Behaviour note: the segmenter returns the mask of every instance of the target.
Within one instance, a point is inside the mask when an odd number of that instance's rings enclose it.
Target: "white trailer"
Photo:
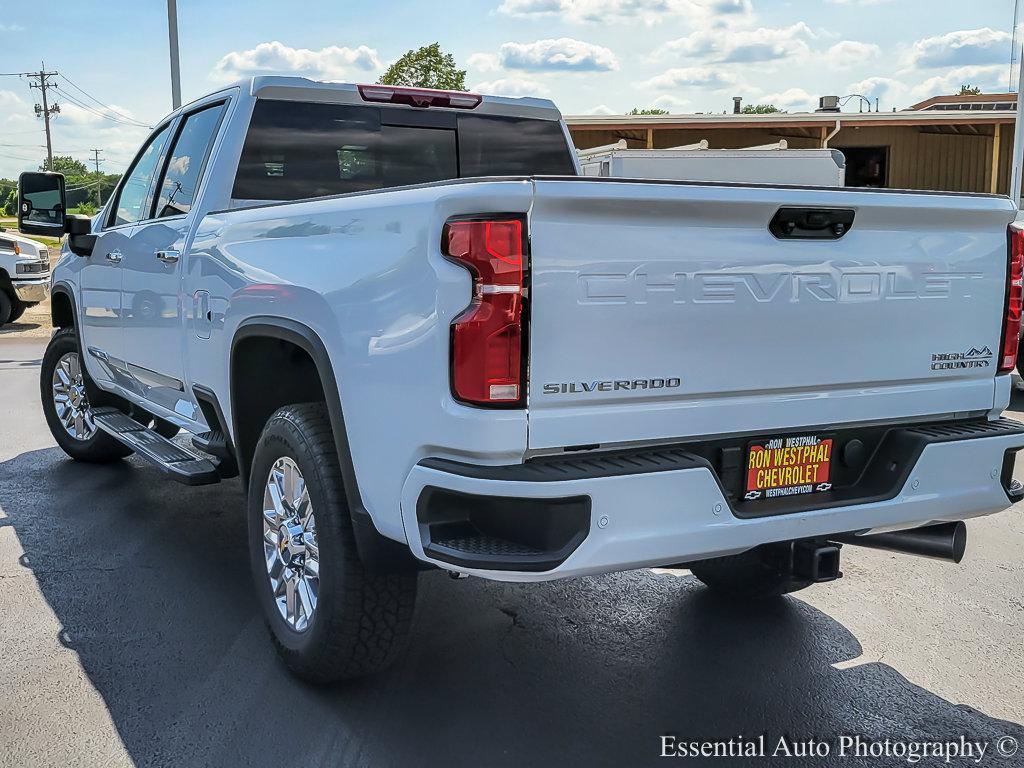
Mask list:
[[[627,149],[623,140],[617,144],[579,151],[579,158],[584,176],[596,176],[641,179],[660,179],[688,181],[730,182],[841,187],[845,185],[845,156],[837,149],[789,149],[784,141],[776,145],[743,149],[708,149],[706,141],[684,147],[665,149]]]

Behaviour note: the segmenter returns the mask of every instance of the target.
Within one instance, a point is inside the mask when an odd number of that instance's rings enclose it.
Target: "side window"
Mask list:
[[[179,131],[169,157],[159,191],[155,213],[156,218],[188,214],[193,204],[203,169],[225,107],[223,102],[187,116]]]
[[[160,157],[169,133],[169,124],[154,134],[135,160],[118,193],[118,197],[112,206],[112,212],[107,226],[114,226],[133,223],[148,217],[148,208],[149,194]]]

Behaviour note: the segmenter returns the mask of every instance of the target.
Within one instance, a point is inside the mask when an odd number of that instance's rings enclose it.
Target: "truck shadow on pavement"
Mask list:
[[[6,324],[0,327],[0,337],[7,336],[13,336],[30,331],[34,331],[43,327],[41,322],[21,320]]]
[[[411,647],[394,668],[373,679],[321,690],[294,681],[276,661],[253,598],[247,559],[242,488],[237,481],[200,489],[176,486],[133,458],[105,468],[74,464],[56,448],[29,452],[0,465],[0,524],[12,525],[23,551],[15,578],[34,578],[61,626],[59,642],[78,655],[82,669],[101,697],[134,765],[257,765],[634,766],[660,763],[661,734],[676,734],[680,740],[777,737],[835,739],[841,734],[860,734],[867,739],[1019,738],[1024,744],[1024,728],[947,701],[913,684],[882,662],[841,670],[831,666],[860,655],[858,639],[833,619],[796,598],[760,605],[727,604],[710,596],[694,579],[645,571],[540,585],[502,585],[473,579],[455,582],[438,572],[424,573]],[[831,757],[797,761],[807,765],[898,765],[904,761]],[[32,734],[6,734],[1,740],[14,739],[31,759]],[[764,765],[764,759],[709,760],[723,766]],[[983,765],[1015,765],[990,754]],[[16,706],[18,691],[0,690]]]

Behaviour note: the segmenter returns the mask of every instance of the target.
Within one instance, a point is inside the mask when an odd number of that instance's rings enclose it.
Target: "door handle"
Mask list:
[[[173,264],[179,261],[180,254],[177,250],[159,250],[154,253],[157,259],[167,264]]]
[[[119,250],[115,249],[107,253],[105,257],[109,262],[116,264],[122,262],[122,254]]]
[[[783,207],[776,212],[769,224],[769,232],[779,239],[816,240],[839,240],[853,227],[856,212],[851,209]]]

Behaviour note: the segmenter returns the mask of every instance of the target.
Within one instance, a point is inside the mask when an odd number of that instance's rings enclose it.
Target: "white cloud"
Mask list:
[[[692,0],[682,12],[688,17],[690,22],[697,28],[709,26],[716,27],[735,26],[749,23],[754,15],[753,6],[751,0]]]
[[[712,0],[702,4],[697,3],[710,13],[728,15],[740,15],[747,16],[753,14],[753,9],[751,0]]]
[[[901,109],[935,96],[958,94],[962,85],[967,84],[975,85],[987,92],[998,92],[1005,89],[1006,69],[1004,65],[990,65],[986,66],[970,66],[954,68],[917,82],[907,82],[901,79],[883,76],[872,76],[846,86],[846,92],[861,94],[872,100],[879,98],[883,112],[894,107]]]
[[[180,155],[182,156],[175,157],[168,165],[169,170],[174,172],[177,176],[183,176],[187,173],[191,163],[191,157],[188,155]]]
[[[979,87],[984,92],[999,92],[1006,88],[1006,65],[999,65],[958,67],[927,79],[909,89],[909,98],[915,103],[933,96],[958,94],[962,85],[967,84]]]
[[[732,23],[736,20],[750,17],[753,12],[751,0],[503,0],[498,9],[499,13],[517,17],[558,17],[565,21],[573,23],[605,23],[624,21],[639,21],[651,25],[671,16],[683,16],[696,25],[702,26]]]
[[[692,103],[688,99],[668,94],[662,94],[652,100],[652,105],[657,108],[668,110],[671,113],[682,113]]]
[[[840,5],[861,6],[872,6],[890,2],[893,0],[826,0],[828,3]]]
[[[873,76],[848,85],[844,91],[853,94],[860,94],[873,101],[878,98],[881,108],[902,107],[908,91],[907,85],[899,80],[893,78],[881,76]]]
[[[348,80],[354,71],[371,72],[382,68],[382,63],[376,50],[363,45],[354,48],[331,46],[316,50],[290,47],[277,41],[263,42],[251,49],[228,53],[219,60],[210,75],[211,79],[219,81],[228,81],[252,75],[281,73],[306,76],[321,80]]]
[[[467,64],[470,69],[486,72],[500,70],[500,65],[499,58],[496,54],[482,53],[473,53],[467,59]]]
[[[910,65],[920,68],[934,68],[956,66],[996,64],[1007,59],[1011,40],[1010,33],[986,28],[956,31],[937,36],[924,38],[915,42],[909,56]]]
[[[603,104],[601,104],[582,112],[586,115],[609,115],[620,114],[620,113]]]
[[[561,0],[505,0],[498,9],[499,13],[519,17],[540,16],[559,15],[565,13],[570,4]]]
[[[821,36],[801,21],[788,27],[780,28],[762,28],[746,30],[721,28],[703,29],[664,44],[655,53],[655,57],[676,56],[731,63],[743,63],[773,61],[782,59],[793,60],[805,60],[811,53],[809,42]]]
[[[0,109],[5,110],[15,110],[29,107],[27,102],[16,93],[12,91],[4,90],[0,90]]]
[[[830,47],[826,54],[826,65],[842,69],[847,69],[860,66],[880,56],[881,50],[879,46],[875,44],[849,40],[843,40]]]
[[[107,107],[95,106],[88,110],[63,99],[60,104],[60,111],[58,120],[77,126],[105,126],[137,120],[128,108],[115,105]]]
[[[817,106],[817,98],[803,89],[794,87],[781,92],[764,94],[754,101],[758,104],[770,104],[786,111],[809,111]]]
[[[538,71],[550,70],[573,71],[606,71],[618,69],[619,65],[616,57],[612,51],[605,47],[570,38],[544,39],[529,43],[508,42],[501,45],[498,54],[498,59],[505,68]]]
[[[529,96],[539,96],[549,94],[549,89],[541,82],[529,78],[507,77],[491,81],[481,82],[473,86],[471,90],[478,93],[489,95],[518,97]]]
[[[663,73],[638,84],[641,87],[663,90],[668,89],[701,88],[715,90],[734,86],[738,83],[736,77],[720,68],[702,67],[694,67],[672,68]]]

